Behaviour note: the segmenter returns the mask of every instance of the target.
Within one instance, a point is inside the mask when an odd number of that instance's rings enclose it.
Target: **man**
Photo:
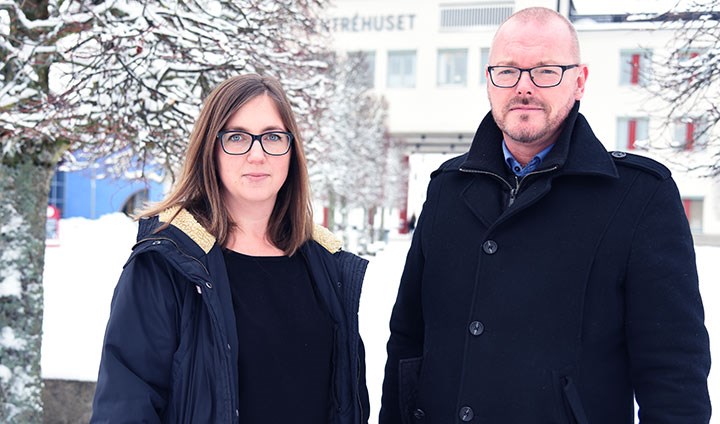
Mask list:
[[[532,8],[519,11],[500,26],[491,48],[488,70],[488,93],[492,110],[481,123],[468,153],[445,163],[433,173],[426,201],[417,224],[392,316],[380,424],[429,423],[547,424],[552,423],[632,424],[635,396],[641,423],[708,423],[711,411],[706,381],[710,365],[709,344],[699,292],[692,239],[675,184],[665,166],[646,158],[618,152],[608,153],[578,111],[589,69],[580,62],[577,34],[568,20],[550,9]]]

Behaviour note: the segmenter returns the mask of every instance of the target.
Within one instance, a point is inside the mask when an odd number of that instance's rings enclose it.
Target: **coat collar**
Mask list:
[[[187,236],[207,255],[216,242],[216,238],[205,229],[195,218],[190,212],[183,208],[176,206],[167,209],[161,212],[158,217],[159,223],[169,223]],[[336,253],[342,249],[342,242],[330,231],[326,228],[316,224],[313,229],[312,239],[318,243],[331,253]],[[148,234],[153,232],[154,228],[148,228],[142,233]]]
[[[617,178],[618,174],[615,165],[604,147],[594,134],[587,121],[579,111],[579,101],[576,101],[565,121],[564,127],[559,136],[553,148],[543,162],[539,170],[557,167],[564,174],[589,175],[597,175]],[[474,170],[488,172],[498,175],[506,175],[507,171],[503,159],[502,144],[503,136],[490,111],[482,121],[475,135],[466,160],[460,165],[459,169]]]
[[[212,248],[217,239],[205,229],[188,210],[180,208],[176,206],[167,209],[159,214],[159,221],[163,223],[169,223],[179,229],[189,237],[207,254]]]

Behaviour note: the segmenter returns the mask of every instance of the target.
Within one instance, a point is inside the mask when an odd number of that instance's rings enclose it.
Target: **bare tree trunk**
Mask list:
[[[382,241],[386,243],[388,241],[385,236],[385,207],[381,207],[380,210],[380,217],[379,232],[380,236],[379,236]]]
[[[377,210],[378,209],[374,206],[365,209],[366,217],[366,228],[367,239],[369,244],[373,244],[376,240],[376,232],[374,223],[375,219],[375,215]]]
[[[339,205],[341,213],[341,222],[340,227],[343,233],[343,245],[347,247],[351,245],[351,239],[350,234],[351,230],[349,227],[349,213],[347,205],[347,199],[343,196],[339,196]]]
[[[328,208],[328,213],[327,228],[332,231],[337,231],[335,220],[336,202],[335,197],[335,193],[331,190],[329,191]]]
[[[40,357],[42,336],[43,294],[42,282],[45,250],[45,227],[49,182],[54,170],[52,166],[28,155],[4,159],[0,164],[0,267],[0,423],[43,423],[43,414],[41,394],[43,385],[41,376]]]

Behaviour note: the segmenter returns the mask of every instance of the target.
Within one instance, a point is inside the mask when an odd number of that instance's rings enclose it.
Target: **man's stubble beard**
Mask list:
[[[491,110],[496,123],[502,132],[514,141],[524,144],[530,144],[536,141],[545,139],[549,135],[558,131],[563,124],[574,104],[574,100],[563,107],[563,110],[552,119],[547,117],[548,109],[544,103],[528,100],[528,98],[514,98],[503,110],[503,114],[499,116],[491,102]],[[510,109],[517,105],[522,105],[526,106],[530,105],[540,107],[545,114],[544,124],[538,128],[530,128],[526,125],[530,120],[530,114],[522,114],[519,116],[520,124],[512,128],[505,122],[505,118],[508,114]]]

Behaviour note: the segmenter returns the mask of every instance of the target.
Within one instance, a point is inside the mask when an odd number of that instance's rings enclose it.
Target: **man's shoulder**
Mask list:
[[[451,158],[440,165],[436,170],[431,173],[431,179],[445,172],[450,172],[459,171],[461,166],[467,159],[468,153]]]
[[[671,177],[671,171],[665,166],[656,160],[636,154],[620,151],[611,151],[609,153],[615,164],[620,167],[628,167],[648,173],[659,179],[664,180]]]

